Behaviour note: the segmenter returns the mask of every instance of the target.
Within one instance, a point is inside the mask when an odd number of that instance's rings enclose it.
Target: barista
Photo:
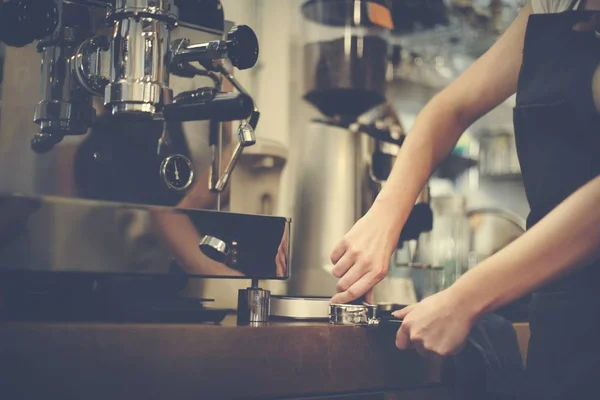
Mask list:
[[[412,347],[423,354],[451,355],[459,351],[475,321],[482,316],[533,291],[530,317],[531,337],[523,399],[568,399],[599,398],[597,383],[600,378],[600,209],[600,36],[596,34],[600,0],[531,0],[503,36],[459,78],[433,98],[421,112],[401,150],[389,179],[371,208],[354,226],[332,252],[333,273],[339,280],[333,302],[346,303],[366,294],[386,275],[389,260],[403,226],[419,192],[438,163],[449,153],[468,126],[516,92],[517,96],[514,118],[516,142],[527,196],[531,209],[528,219],[528,232],[463,276],[451,287],[397,313],[404,321],[397,334],[396,345],[402,349]]]

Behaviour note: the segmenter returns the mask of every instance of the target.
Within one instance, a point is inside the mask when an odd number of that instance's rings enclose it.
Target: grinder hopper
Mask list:
[[[388,47],[387,36],[392,26],[391,13],[385,2],[377,0],[310,0],[303,3],[302,10],[306,25],[307,41],[304,46],[305,72],[305,93],[304,98],[325,116],[331,118],[353,121],[360,115],[385,101],[385,80],[388,61]]]

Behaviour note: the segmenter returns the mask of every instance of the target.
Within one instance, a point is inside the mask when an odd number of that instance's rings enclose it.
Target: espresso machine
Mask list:
[[[247,279],[253,284],[238,293],[238,322],[255,324],[269,320],[270,292],[259,287],[259,280],[287,280],[290,275],[288,256],[290,219],[224,211],[229,193],[231,177],[244,149],[255,144],[260,112],[254,100],[234,76],[234,71],[252,68],[258,60],[259,44],[252,28],[227,21],[219,0],[11,0],[0,2],[0,40],[7,45],[0,124],[0,317],[6,319],[188,321],[220,321],[228,310],[211,309],[202,304],[211,300],[181,296],[181,291],[192,278]],[[29,73],[35,60],[39,66],[37,76]],[[38,85],[38,98],[30,96],[32,85]],[[25,138],[37,125],[37,133]]]

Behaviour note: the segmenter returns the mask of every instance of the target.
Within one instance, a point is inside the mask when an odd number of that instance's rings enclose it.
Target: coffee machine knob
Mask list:
[[[220,239],[209,235],[205,235],[200,242],[199,247],[203,254],[215,261],[222,263],[226,263],[225,262],[229,253],[229,249],[227,243]]]
[[[57,144],[61,141],[63,137],[59,135],[48,133],[38,133],[34,135],[31,141],[31,147],[33,151],[39,154],[43,154],[48,152],[52,150],[56,144]]]
[[[13,0],[15,1],[0,2],[0,40],[10,46],[21,47],[31,43],[37,39],[41,39],[50,35],[57,27],[59,18],[59,14],[56,1],[24,0]]]
[[[259,54],[259,42],[257,36],[251,28],[245,25],[240,25],[234,27],[228,34],[227,40],[228,48],[228,56],[234,66],[240,70],[252,68],[257,63]]]

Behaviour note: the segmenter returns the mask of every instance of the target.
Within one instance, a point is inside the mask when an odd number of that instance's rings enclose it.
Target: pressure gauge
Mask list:
[[[177,191],[182,191],[188,189],[192,184],[194,176],[193,167],[191,161],[185,156],[177,154],[178,155],[173,155],[166,158],[162,161],[160,169],[161,177],[168,188]]]

